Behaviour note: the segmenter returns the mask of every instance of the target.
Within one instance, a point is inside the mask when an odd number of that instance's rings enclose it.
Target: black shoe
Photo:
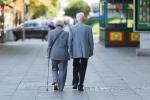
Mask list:
[[[72,89],[77,89],[77,83],[74,84]]]
[[[56,84],[54,85],[54,89],[55,91],[59,90],[58,87],[58,85]]]
[[[83,86],[78,85],[80,86],[78,86],[78,91],[82,91],[80,92],[84,91]]]

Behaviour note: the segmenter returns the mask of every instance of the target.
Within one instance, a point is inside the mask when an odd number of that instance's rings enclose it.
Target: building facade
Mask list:
[[[26,20],[28,16],[26,15],[28,15],[27,10],[29,6],[30,3],[29,0],[14,0],[16,1],[11,0],[9,1],[4,4],[3,3],[3,7],[2,12],[0,9],[0,15],[1,13],[0,18],[0,43],[4,42],[4,35],[6,31],[7,30],[13,28],[17,26]]]

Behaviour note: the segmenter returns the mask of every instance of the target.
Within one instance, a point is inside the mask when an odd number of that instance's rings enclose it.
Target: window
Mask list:
[[[119,3],[113,4],[108,3],[107,7],[108,11],[107,9],[108,14],[107,17],[108,18],[106,23],[108,24],[108,27],[123,28],[133,28],[133,5],[129,4],[123,4]],[[114,25],[116,26],[113,26]]]

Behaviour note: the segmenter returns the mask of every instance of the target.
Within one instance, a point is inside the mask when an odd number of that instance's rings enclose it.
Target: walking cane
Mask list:
[[[49,78],[49,69],[50,65],[49,67],[50,63],[50,51],[48,47],[47,51],[48,55],[48,69],[47,73],[48,71],[47,78],[47,86],[46,91],[48,91]]]

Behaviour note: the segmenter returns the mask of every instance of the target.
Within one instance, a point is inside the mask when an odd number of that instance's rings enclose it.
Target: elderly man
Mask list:
[[[78,91],[84,91],[83,88],[84,80],[87,66],[88,60],[88,58],[92,56],[93,54],[93,50],[94,46],[93,39],[92,30],[90,26],[84,24],[83,22],[85,18],[84,13],[80,12],[81,13],[77,13],[76,17],[77,21],[77,23],[70,28],[70,40],[69,38],[70,44],[70,54],[73,59],[73,79],[72,83],[73,85],[73,89],[77,89],[78,86]]]
[[[48,46],[50,50],[49,49],[50,54],[49,52],[49,57],[51,58],[52,62],[52,71],[53,81],[52,85],[54,85],[54,90],[64,91],[63,90],[63,89],[65,85],[66,78],[67,72],[67,67],[68,61],[70,56],[69,55],[68,49],[69,33],[65,31],[63,31],[64,22],[60,20],[57,20],[56,23],[56,28],[50,31],[49,30],[48,37]]]

